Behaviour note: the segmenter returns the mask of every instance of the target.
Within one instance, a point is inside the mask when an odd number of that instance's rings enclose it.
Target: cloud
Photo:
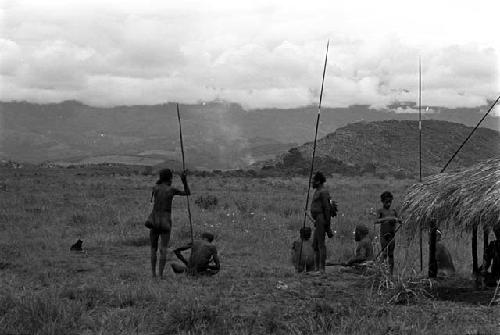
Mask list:
[[[273,107],[291,107],[318,102],[326,40],[332,40],[325,82],[324,106],[346,106],[352,104],[366,104],[379,107],[398,101],[418,101],[418,58],[422,59],[423,100],[427,104],[450,107],[482,105],[499,92],[499,52],[496,35],[486,24],[491,10],[477,7],[482,19],[467,25],[463,23],[471,20],[469,5],[455,4],[455,16],[446,15],[446,4],[428,2],[434,10],[423,13],[419,6],[408,8],[396,1],[389,1],[387,7],[355,1],[338,5],[326,1],[294,2],[286,5],[278,1],[236,2],[171,1],[67,1],[6,1],[1,11],[4,23],[0,38],[0,100],[21,99],[40,101],[57,101],[70,98],[97,105],[132,104],[149,104],[167,101],[193,102],[218,98],[238,102],[248,108]]]
[[[5,75],[14,75],[21,64],[22,60],[21,61],[22,54],[21,49],[18,44],[13,41],[8,40],[4,39],[0,39],[0,74]]]

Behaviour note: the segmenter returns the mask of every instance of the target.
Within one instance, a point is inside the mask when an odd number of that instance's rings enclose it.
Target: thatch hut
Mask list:
[[[477,258],[477,228],[483,229],[485,247],[488,242],[488,235],[490,228],[500,223],[500,159],[491,159],[457,172],[437,174],[426,178],[420,183],[412,185],[405,194],[401,211],[401,215],[404,219],[403,228],[409,236],[415,236],[419,229],[429,229],[430,233],[429,268],[429,276],[433,278],[436,274],[435,254],[435,231],[438,227],[458,231],[472,233],[473,272],[477,272],[478,267]]]

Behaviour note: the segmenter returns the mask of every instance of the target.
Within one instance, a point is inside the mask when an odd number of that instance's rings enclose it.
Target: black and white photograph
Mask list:
[[[500,335],[500,2],[492,0],[459,1],[443,0],[309,0],[0,0],[0,335],[183,334],[229,335],[272,334],[416,334]]]

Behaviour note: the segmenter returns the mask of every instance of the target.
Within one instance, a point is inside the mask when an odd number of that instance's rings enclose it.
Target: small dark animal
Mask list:
[[[82,247],[83,241],[79,239],[77,242],[70,247],[70,251],[83,251]]]

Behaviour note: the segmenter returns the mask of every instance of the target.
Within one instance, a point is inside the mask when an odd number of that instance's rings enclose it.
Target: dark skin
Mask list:
[[[313,247],[315,251],[314,261],[316,270],[324,273],[325,269],[326,255],[326,247],[324,239],[325,232],[329,237],[333,235],[331,231],[330,224],[331,217],[330,212],[330,201],[328,192],[323,192],[324,181],[317,178],[313,178],[311,183],[313,188],[316,189],[311,204],[311,213],[315,219],[315,230],[313,236]],[[319,208],[321,212],[318,212]]]
[[[394,262],[393,256],[394,246],[394,237],[388,241],[389,238],[381,235],[388,232],[394,234],[394,228],[387,227],[387,224],[400,223],[402,222],[397,215],[396,211],[390,208],[392,203],[392,198],[388,197],[381,200],[383,204],[383,208],[379,209],[377,212],[378,217],[374,224],[381,224],[381,233],[380,231],[381,244],[386,239],[387,246],[382,245],[384,248],[384,259],[388,258],[391,273],[393,272]]]
[[[166,255],[170,234],[160,234],[160,249],[159,274],[161,279],[163,279],[163,275],[164,269],[166,265]],[[152,276],[156,278],[156,272],[158,240],[158,234],[155,234],[156,240],[155,238],[156,243],[152,243],[151,250],[151,262]],[[187,181],[187,172],[183,171],[180,176],[182,182],[185,190],[178,195],[191,195],[190,190]],[[172,179],[168,179],[163,182],[170,186],[172,183]],[[154,191],[152,195],[151,202],[153,200]],[[152,230],[149,235],[154,234]],[[149,237],[154,241],[154,237]]]
[[[181,180],[183,184],[184,188],[185,195],[191,195],[191,193],[189,187],[187,183],[187,172],[185,169],[180,175]],[[170,186],[172,185],[172,179],[170,179],[165,182],[165,183]],[[152,192],[150,202],[153,202],[154,198],[154,192]]]
[[[178,248],[173,251],[174,253],[180,261],[184,263],[184,264],[189,270],[189,263],[184,257],[181,252],[191,249],[192,247],[191,243],[188,244],[188,245],[181,247]],[[210,259],[210,263],[207,268],[207,270],[218,272],[220,269],[220,262],[219,258],[217,254],[213,254]],[[213,242],[208,239],[209,238],[202,237],[202,240],[206,242],[210,243]]]
[[[436,250],[435,254],[436,256],[436,261],[438,265],[438,276],[442,275],[446,275],[453,274],[455,271],[451,255],[443,244],[438,242],[440,242],[442,238],[441,233],[437,233],[436,240]]]
[[[392,204],[392,199],[384,199],[383,204],[383,208],[378,212],[380,213],[382,217],[377,219],[374,224],[380,224],[387,221],[395,221],[399,223],[402,223],[401,219],[394,215],[394,211],[390,210],[390,208]]]
[[[487,252],[483,257],[483,263],[480,268],[480,272],[483,277],[484,282],[484,276],[489,275],[488,270],[491,265],[491,280],[493,285],[494,283],[498,278],[492,278],[496,276],[493,275],[495,271],[494,266],[495,268],[495,250],[495,244],[500,243],[500,228],[496,227],[495,229],[494,227],[494,233],[496,240],[491,242],[490,243],[488,247]],[[483,282],[482,284],[483,288],[486,284]]]
[[[341,263],[341,265],[346,266],[351,266],[358,263],[361,263],[367,260],[368,255],[362,250],[364,249],[360,249],[361,252],[362,253],[353,257],[348,261],[343,263]],[[363,233],[358,230],[355,231],[355,236],[354,240],[357,242],[363,241],[362,240],[368,234]],[[357,250],[357,255],[358,253],[358,248]]]
[[[330,204],[329,203],[329,199],[322,199],[324,212],[324,217],[328,220],[330,220],[330,212],[325,209],[329,209]],[[313,189],[316,189],[318,192],[322,190],[324,186],[324,183],[314,178],[313,177],[311,184]]]

